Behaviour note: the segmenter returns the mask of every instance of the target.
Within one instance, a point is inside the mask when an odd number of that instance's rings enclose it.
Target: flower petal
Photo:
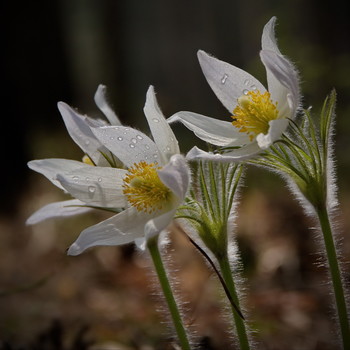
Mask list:
[[[26,224],[29,225],[33,225],[43,221],[47,219],[72,216],[82,214],[93,210],[92,208],[84,207],[83,206],[85,203],[75,199],[74,200],[70,200],[51,203],[42,207],[34,213],[27,219]]]
[[[266,91],[265,87],[256,79],[251,75],[243,70],[227,63],[217,59],[200,50],[198,53],[198,57],[203,73],[212,89],[218,98],[231,114],[237,104],[237,99],[244,94],[245,90],[250,91],[248,90],[256,89],[263,93]]]
[[[107,101],[106,96],[106,91],[107,89],[105,85],[100,84],[98,87],[94,97],[94,100],[99,109],[102,111],[107,118],[111,125],[121,125],[121,123],[119,119]]]
[[[298,73],[290,62],[286,58],[271,51],[265,50],[261,50],[260,55],[261,59],[266,68],[268,81],[268,85],[272,100],[278,102],[279,113],[286,118],[293,118],[298,107],[299,103],[299,86]]]
[[[92,166],[74,160],[60,159],[54,158],[50,159],[35,160],[28,162],[28,167],[33,170],[40,173],[46,177],[55,185],[63,190],[64,189],[61,185],[57,178],[58,173],[70,172],[76,169],[84,167],[90,167]]]
[[[58,174],[57,177],[63,187],[74,197],[90,205],[109,208],[120,208],[126,206],[126,200],[123,191],[123,179],[127,171],[123,169],[90,166],[88,167],[76,169],[68,173]]]
[[[267,50],[275,52],[277,54],[282,55],[277,45],[277,41],[275,35],[275,28],[276,18],[274,15],[264,27],[261,40],[262,50]]]
[[[120,160],[128,167],[132,166],[136,162],[145,161],[150,163],[161,160],[161,155],[156,145],[148,136],[137,130],[128,127],[120,126],[105,126],[107,127],[91,128],[91,129],[100,142],[107,148]]]
[[[189,168],[185,159],[182,155],[178,154],[172,156],[168,164],[158,171],[158,175],[160,179],[167,187],[171,189],[178,198],[180,203],[184,199],[189,185],[190,179],[190,175]]]
[[[261,150],[256,142],[250,144],[224,154],[215,154],[206,152],[200,149],[195,146],[187,153],[186,158],[189,160],[211,160],[221,162],[236,162],[251,158],[261,152]]]
[[[134,208],[129,208],[120,213],[117,214],[108,219],[86,229],[82,231],[78,238],[70,247],[68,251],[68,255],[79,255],[85,250],[94,246],[110,246],[126,244],[132,242],[138,238],[143,237],[144,233],[144,227],[146,223],[150,219],[149,215],[140,213]]]
[[[67,129],[71,137],[78,146],[93,160],[95,164],[102,165],[107,163],[104,158],[99,151],[102,147],[101,143],[98,141],[92,132],[86,120],[86,117],[78,113],[68,105],[63,102],[58,102],[58,108],[62,116]]]
[[[289,123],[289,119],[276,119],[278,120],[273,120],[269,122],[269,129],[268,134],[265,135],[261,133],[262,134],[257,135],[257,136],[256,140],[260,148],[264,150],[268,148],[277,140],[281,137],[283,133],[287,128]]]
[[[241,133],[229,122],[216,119],[195,113],[184,111],[180,111],[166,120],[170,123],[179,121],[185,125],[189,129],[194,132],[197,137],[211,144],[218,146],[228,146],[245,144],[250,142],[248,135],[245,133]]]
[[[144,112],[146,117],[154,140],[163,157],[164,163],[168,162],[172,155],[180,153],[179,146],[176,138],[172,130],[168,124],[158,105],[155,94],[153,86],[150,86],[147,92],[146,98],[146,102],[144,108]]]
[[[172,210],[167,212],[157,217],[150,220],[146,223],[144,231],[145,233],[145,237],[146,241],[152,238],[157,235],[168,226],[171,222],[176,212],[176,208]]]

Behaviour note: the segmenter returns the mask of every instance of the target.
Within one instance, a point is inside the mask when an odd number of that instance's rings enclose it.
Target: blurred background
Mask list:
[[[160,106],[167,117],[180,110],[187,110],[226,119],[227,112],[207,85],[197,61],[196,52],[201,49],[248,71],[265,83],[265,72],[258,55],[263,25],[273,16],[279,17],[276,29],[280,50],[293,61],[300,71],[305,107],[312,106],[316,117],[327,94],[335,87],[338,94],[336,134],[335,139],[340,206],[338,219],[345,280],[349,287],[350,165],[350,61],[349,22],[345,1],[259,1],[184,1],[52,0],[48,1],[16,2],[3,0],[1,4],[2,65],[2,115],[4,136],[0,138],[2,154],[0,218],[0,349],[143,349],[172,349],[165,315],[161,311],[156,282],[149,283],[153,277],[147,256],[137,253],[132,246],[96,248],[78,257],[66,257],[65,250],[82,229],[103,219],[105,214],[98,213],[65,220],[48,221],[32,227],[25,227],[26,218],[43,205],[66,197],[41,176],[28,170],[26,164],[30,159],[53,158],[82,159],[81,151],[69,137],[56,106],[58,101],[63,101],[92,116],[101,116],[92,98],[99,83],[107,84],[109,99],[122,122],[147,132],[142,110],[148,85],[154,84]],[[321,242],[316,233],[307,227],[315,225],[306,218],[280,178],[259,169],[249,167],[242,192],[236,235],[242,256],[242,273],[247,280],[245,301],[259,349],[323,350],[337,348],[326,273],[320,252]],[[222,312],[222,292],[215,277],[185,239],[174,229],[167,255],[173,256],[174,277],[185,302],[187,322],[198,332],[196,341],[204,349],[232,349],[229,337],[230,323]],[[179,125],[174,128],[184,152],[195,144],[192,134]]]

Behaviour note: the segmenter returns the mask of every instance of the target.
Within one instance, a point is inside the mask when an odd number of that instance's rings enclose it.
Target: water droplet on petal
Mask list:
[[[89,186],[88,189],[89,193],[94,193],[96,189],[95,186]]]
[[[253,90],[257,90],[257,89],[256,85],[252,85],[251,88]]]
[[[117,139],[120,141],[124,140],[123,139],[123,138],[119,136]]]
[[[79,179],[79,177],[78,176],[73,176],[72,180],[73,179],[76,183]]]
[[[159,155],[155,154],[152,156],[156,159],[159,157],[157,156]]]
[[[250,90],[244,89],[243,92],[244,95],[247,95],[249,91]]]
[[[102,178],[100,176],[98,179],[98,182],[102,182]]]
[[[150,146],[146,144],[145,147],[148,151],[150,148]]]
[[[224,84],[225,84],[228,77],[227,73],[226,75],[225,73],[221,80],[221,83]]]
[[[144,139],[143,138],[141,135],[137,135],[136,138],[140,140]]]
[[[90,180],[90,178],[88,177],[86,177],[86,181],[89,182]]]
[[[110,136],[110,140],[114,140],[114,136]]]
[[[135,145],[133,144],[129,144],[130,149],[131,148],[135,148]]]
[[[250,80],[248,79],[247,78],[244,82],[244,85],[248,86],[250,84]]]
[[[134,138],[133,139],[132,137],[131,142],[135,144],[137,143],[137,140]]]
[[[155,118],[151,119],[154,121],[152,122],[158,123],[159,121],[159,119]]]
[[[166,148],[166,151],[170,151],[171,149],[168,145]]]

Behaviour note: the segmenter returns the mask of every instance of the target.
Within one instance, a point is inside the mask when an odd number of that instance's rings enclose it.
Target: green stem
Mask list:
[[[324,206],[317,211],[324,239],[326,250],[334,292],[338,317],[340,326],[344,350],[350,349],[350,333],[349,320],[347,314],[346,302],[345,300],[344,291],[342,283],[340,270],[337,258],[336,250],[335,246],[328,214],[327,210]]]
[[[239,300],[237,295],[236,288],[233,277],[229,260],[228,256],[224,254],[224,256],[217,259],[219,263],[222,276],[231,295],[232,300],[237,307],[240,308]],[[237,334],[240,347],[241,350],[249,350],[250,348],[247,333],[246,327],[243,319],[239,315],[233,307],[231,306]]]
[[[184,327],[182,321],[170,284],[167,275],[158,247],[158,236],[149,240],[147,244],[148,248],[154,264],[157,275],[171,315],[174,325],[182,350],[189,350],[191,349],[189,341]]]

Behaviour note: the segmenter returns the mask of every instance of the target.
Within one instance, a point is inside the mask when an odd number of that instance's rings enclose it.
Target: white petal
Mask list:
[[[92,208],[82,207],[85,203],[75,199],[74,200],[70,200],[51,203],[42,207],[34,213],[27,219],[26,224],[29,225],[33,225],[43,221],[47,219],[55,218],[72,216],[82,214],[93,210]]]
[[[197,137],[211,144],[218,146],[241,145],[250,142],[248,135],[245,133],[241,133],[229,122],[186,111],[182,111],[173,115],[167,120],[169,123],[180,122],[184,124],[189,129],[194,132]]]
[[[147,92],[146,101],[144,108],[144,112],[146,117],[154,140],[163,157],[164,163],[168,161],[172,155],[180,153],[180,152],[177,140],[172,130],[168,124],[158,105],[155,94],[153,86],[150,86]]]
[[[92,130],[101,143],[107,148],[120,160],[128,167],[132,166],[133,164],[141,161],[145,161],[151,163],[156,161],[161,162],[161,155],[156,145],[148,136],[137,130],[128,127],[120,126],[106,126],[108,127],[92,128]]]
[[[256,79],[251,75],[243,70],[227,63],[219,60],[209,55],[203,51],[198,51],[198,58],[203,72],[210,86],[218,98],[231,114],[232,113],[237,104],[237,99],[244,94],[245,90],[258,90],[263,93],[266,91],[265,87]]]
[[[98,107],[104,114],[107,118],[111,125],[121,125],[121,123],[119,119],[109,104],[106,97],[106,86],[101,84],[98,87],[94,97],[95,102]]]
[[[262,46],[262,50],[269,50],[281,55],[281,53],[277,45],[277,41],[275,35],[275,29],[276,17],[272,17],[266,25],[265,25],[263,30],[261,42]]]
[[[145,237],[146,241],[152,238],[157,235],[168,226],[171,222],[176,212],[176,209],[172,210],[152,219],[146,223],[145,228]]]
[[[88,165],[74,160],[61,159],[57,159],[54,158],[50,159],[35,160],[28,162],[28,167],[33,170],[42,174],[50,180],[53,184],[62,189],[65,189],[61,185],[57,179],[57,174],[60,173],[69,172],[79,168],[86,167],[92,167]]]
[[[187,153],[186,158],[190,160],[209,160],[221,162],[236,162],[248,159],[253,157],[262,151],[261,150],[256,142],[250,144],[224,154],[215,154],[206,152],[196,147],[194,147]]]
[[[278,120],[273,120],[269,122],[269,129],[268,134],[265,135],[261,133],[257,136],[256,140],[260,148],[264,150],[271,146],[271,145],[281,137],[283,133],[287,128],[289,123],[289,119],[276,119]]]
[[[281,115],[286,118],[293,118],[299,103],[299,86],[298,75],[292,64],[286,58],[271,51],[263,50],[260,53],[261,60],[265,66],[267,74],[269,91],[271,94],[272,101],[278,102],[278,108]],[[292,108],[290,106],[289,102],[291,102]]]
[[[158,173],[160,179],[166,186],[172,190],[174,194],[178,197],[180,203],[184,199],[189,185],[190,179],[190,174],[189,169],[187,163],[185,159],[182,155],[178,154],[172,156],[168,164],[163,167]]]
[[[123,191],[123,179],[127,171],[123,169],[89,166],[91,167],[80,168],[68,173],[62,174],[58,174],[57,177],[63,187],[74,197],[90,205],[112,208],[120,208],[126,206],[126,200]]]
[[[62,116],[68,132],[74,141],[83,151],[85,153],[91,157],[95,164],[103,164],[105,160],[99,151],[102,147],[101,143],[98,141],[92,132],[86,120],[86,117],[78,113],[68,105],[63,102],[58,102],[58,108]]]
[[[68,251],[68,255],[78,255],[88,248],[95,246],[110,246],[126,244],[132,242],[136,239],[144,236],[144,227],[146,223],[151,217],[148,215],[137,212],[135,208],[130,208],[108,219],[88,228],[81,232],[78,238],[70,247]]]

